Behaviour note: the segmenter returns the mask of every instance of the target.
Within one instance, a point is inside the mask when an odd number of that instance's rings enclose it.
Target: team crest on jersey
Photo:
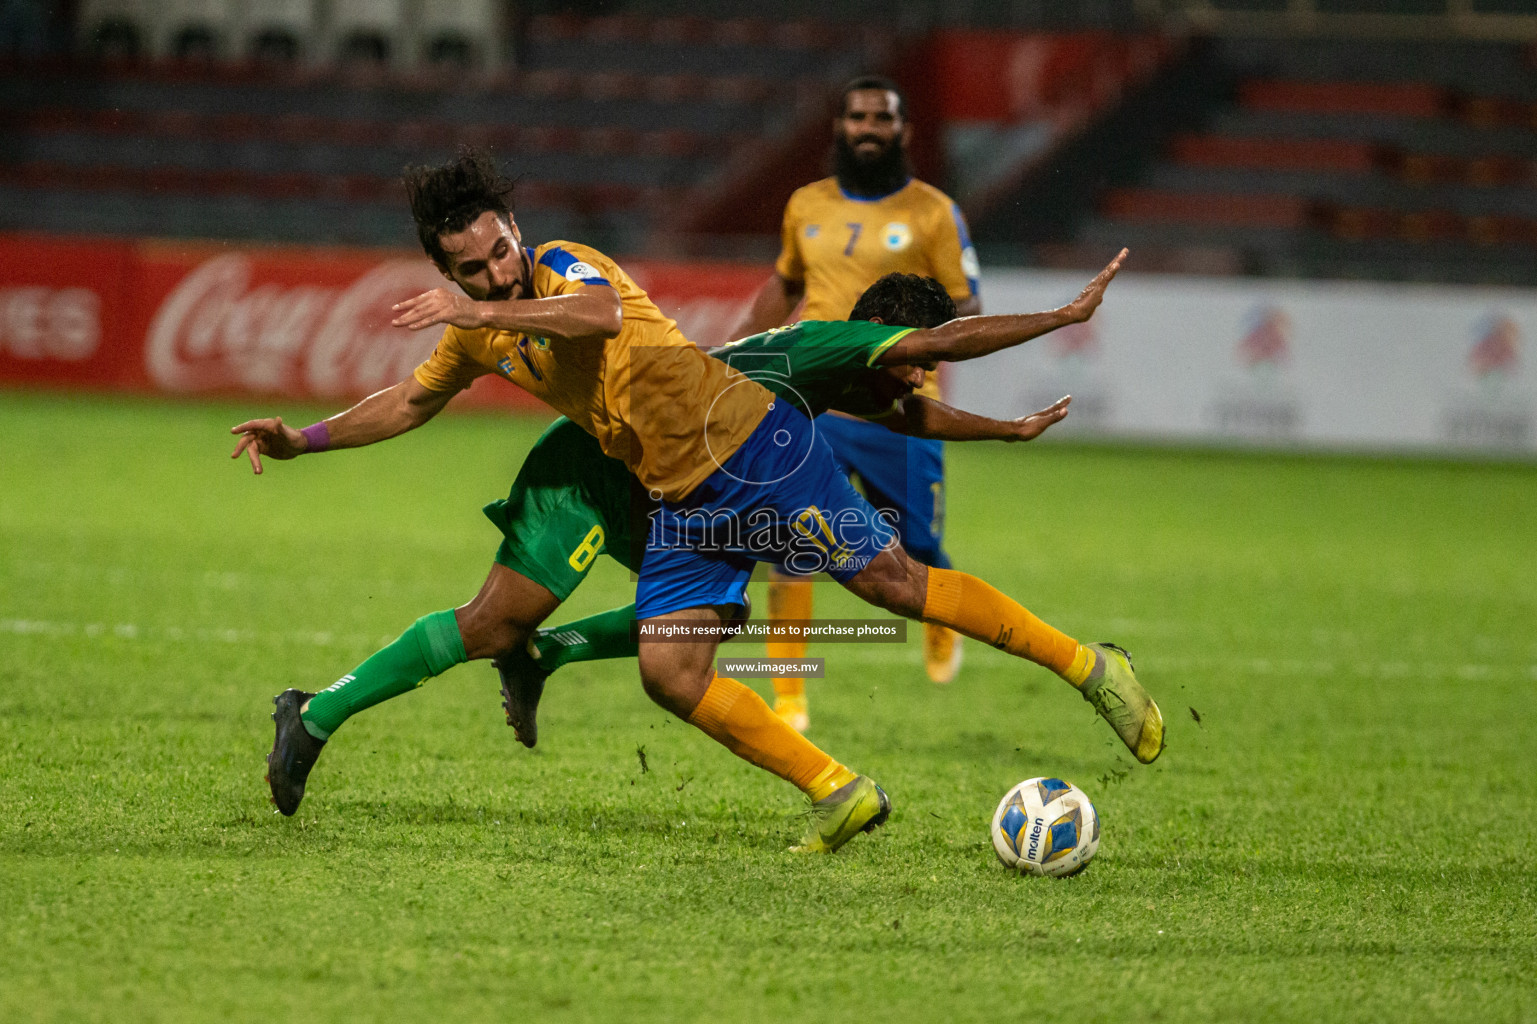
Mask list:
[[[974,247],[968,245],[963,250],[961,256],[961,265],[963,273],[969,280],[976,281],[980,276],[980,265],[978,256]]]
[[[806,225],[804,232],[806,239],[814,239],[820,235],[820,226],[816,224]]]
[[[912,233],[910,227],[904,222],[891,222],[884,227],[882,233],[883,243],[888,250],[895,252],[901,252],[908,248],[912,241]]]
[[[565,278],[570,281],[595,280],[605,280],[597,269],[585,262],[577,261],[569,265],[564,272]]]

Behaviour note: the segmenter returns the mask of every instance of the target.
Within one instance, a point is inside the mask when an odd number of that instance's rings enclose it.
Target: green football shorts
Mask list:
[[[507,498],[486,505],[483,512],[505,535],[494,560],[545,587],[563,601],[578,587],[600,552],[608,555],[633,572],[639,565],[639,552],[632,548],[632,537],[645,537],[645,515],[650,506],[644,492],[623,463],[604,454],[595,438],[564,417],[553,422],[531,449],[513,483]]]

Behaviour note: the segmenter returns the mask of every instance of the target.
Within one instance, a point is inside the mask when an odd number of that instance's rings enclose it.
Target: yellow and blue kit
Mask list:
[[[897,272],[936,278],[958,304],[977,294],[979,269],[964,217],[952,199],[932,186],[914,179],[891,195],[867,200],[844,193],[836,178],[827,178],[796,190],[786,206],[782,227],[782,248],[774,269],[784,280],[804,283],[806,298],[803,320],[844,320],[866,288],[885,274]]]
[[[899,272],[934,277],[958,304],[978,294],[979,265],[963,215],[953,200],[937,189],[915,178],[890,195],[869,200],[845,194],[834,176],[797,189],[786,206],[776,272],[786,280],[805,283],[804,319],[838,319],[846,317],[863,291],[886,273]],[[858,476],[869,499],[880,507],[897,509],[897,528],[904,547],[921,563],[946,569],[951,564],[942,547],[944,511],[943,444],[938,440],[906,438],[867,422],[827,415],[817,422],[845,473]],[[938,374],[930,374],[919,394],[939,401]]]
[[[571,293],[584,287],[611,287],[619,290],[624,315],[619,335],[602,341],[536,337],[510,330],[447,328],[433,354],[414,371],[419,384],[433,391],[458,391],[483,374],[497,373],[548,403],[597,441],[604,454],[621,461],[658,502],[638,569],[637,616],[644,618],[702,605],[739,604],[754,561],[773,561],[795,571],[828,571],[842,580],[854,576],[889,541],[890,529],[838,470],[830,450],[805,416],[756,381],[694,347],[617,264],[588,246],[552,241],[533,252],[533,297]],[[841,333],[859,336],[866,346],[889,343],[906,329],[867,324],[841,326]]]
[[[740,605],[755,562],[767,562],[794,576],[825,572],[841,583],[853,578],[894,539],[891,525],[852,485],[838,467],[827,444],[812,422],[789,401],[776,401],[761,425],[733,456],[681,502],[662,501],[651,517],[636,588],[636,618],[645,619],[681,609],[710,605]]]
[[[559,240],[539,246],[533,253],[533,298],[570,294],[587,287],[612,287],[619,291],[624,319],[618,336],[601,341],[546,338],[492,328],[469,330],[449,326],[433,352],[415,371],[416,381],[431,391],[459,391],[484,374],[497,373],[553,407],[597,439],[604,453],[623,462],[646,488],[669,500],[684,498],[742,445],[767,412],[773,395],[698,350],[619,266],[595,248]]]
[[[632,571],[642,564],[635,540],[644,540],[649,514],[657,508],[622,463],[604,454],[594,437],[563,417],[549,427],[528,453],[506,498],[486,505],[484,512],[505,536],[494,560],[543,586],[565,601],[582,581],[599,554],[607,554]],[[715,358],[758,382],[811,417],[831,407],[877,416],[891,412],[866,384],[879,355],[911,331],[907,328],[863,322],[802,322],[741,340],[711,353]]]

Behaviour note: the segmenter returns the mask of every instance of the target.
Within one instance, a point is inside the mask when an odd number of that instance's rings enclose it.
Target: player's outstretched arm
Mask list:
[[[491,328],[549,338],[556,337],[571,340],[603,340],[617,336],[622,327],[622,306],[618,291],[608,285],[593,285],[571,293],[530,299],[511,299],[496,301],[477,301],[449,288],[437,288],[392,306],[394,326],[416,330],[446,324],[468,330]]]
[[[804,281],[790,281],[775,272],[763,283],[755,294],[747,313],[731,332],[729,340],[735,340],[764,332],[778,326],[785,325],[805,294]]]
[[[359,447],[397,436],[428,421],[445,407],[455,392],[432,392],[412,377],[392,387],[371,396],[344,412],[322,422],[327,435],[326,449]],[[246,454],[256,475],[263,472],[261,456],[285,461],[311,450],[310,435],[284,423],[280,416],[247,421],[230,429],[240,437],[230,458]]]
[[[940,361],[960,361],[977,358],[1021,344],[1069,324],[1087,321],[1102,302],[1105,290],[1118,272],[1129,251],[1124,248],[1084,289],[1076,299],[1064,306],[1040,313],[968,317],[954,320],[935,328],[919,330],[905,336],[876,358],[880,365],[929,364]]]
[[[1067,415],[1072,396],[1065,396],[1043,410],[1013,420],[997,420],[961,410],[924,396],[912,395],[902,400],[900,411],[886,418],[874,420],[894,431],[914,437],[952,441],[1002,440],[1011,442],[1032,440]]]

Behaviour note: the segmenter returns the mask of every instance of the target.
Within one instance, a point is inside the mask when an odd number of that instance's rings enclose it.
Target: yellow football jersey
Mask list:
[[[743,444],[774,401],[771,392],[696,348],[617,264],[592,247],[560,240],[539,246],[533,253],[533,297],[569,294],[585,287],[614,287],[619,291],[624,319],[619,335],[602,341],[537,337],[493,328],[466,331],[449,325],[431,356],[414,370],[417,381],[432,391],[459,391],[483,374],[497,373],[556,409],[595,437],[606,454],[623,461],[643,485],[670,500],[681,500]]]
[[[785,280],[804,282],[806,299],[801,317],[810,320],[845,320],[862,292],[886,273],[899,272],[935,277],[958,303],[977,294],[979,266],[964,218],[955,202],[930,184],[914,179],[890,195],[869,201],[844,194],[835,176],[799,188],[787,203],[782,224],[782,246],[775,270]],[[938,399],[935,376],[930,374],[921,393]]]

